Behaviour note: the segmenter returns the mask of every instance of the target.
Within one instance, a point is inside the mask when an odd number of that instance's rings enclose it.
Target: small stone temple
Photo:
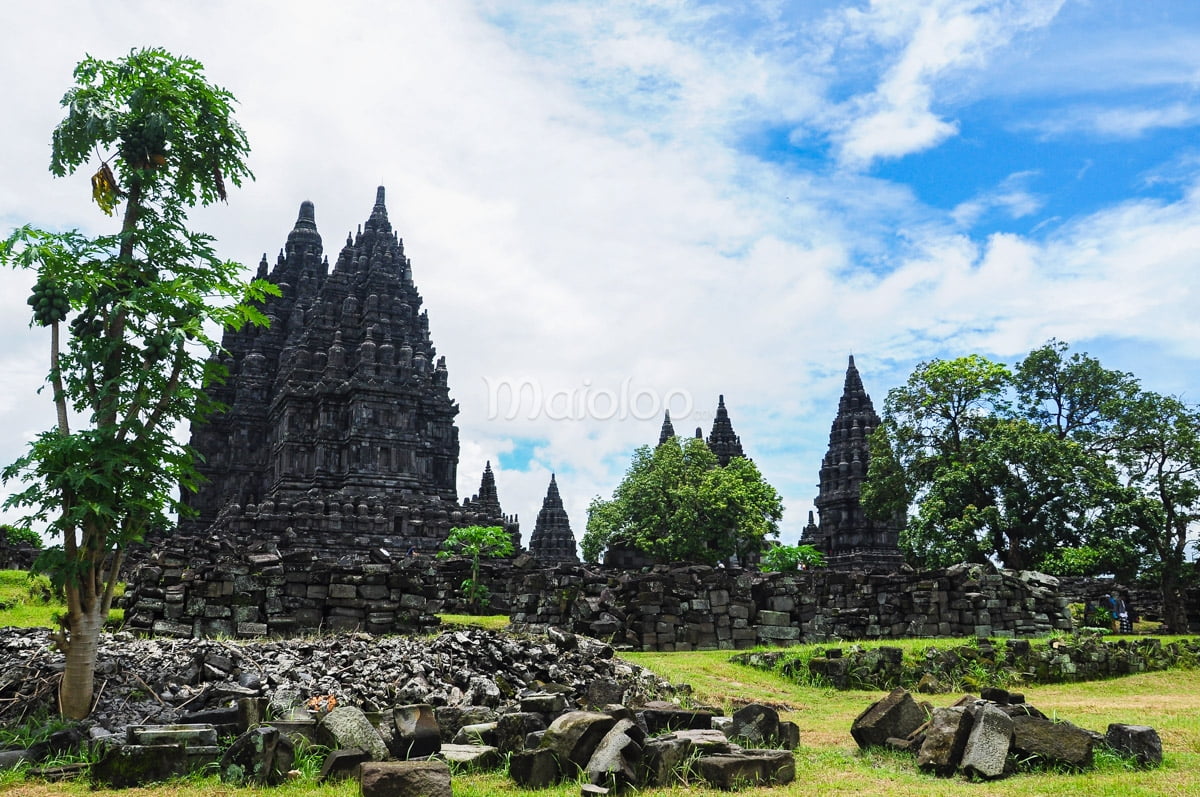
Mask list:
[[[866,476],[869,460],[869,435],[880,423],[851,355],[845,376],[844,389],[831,430],[828,450],[823,460],[819,477],[819,492],[815,502],[819,516],[819,525],[810,514],[800,542],[812,545],[825,554],[827,567],[834,570],[863,569],[898,571],[903,563],[898,541],[902,522],[901,517],[878,522],[867,517],[860,500],[861,486]]]
[[[555,478],[553,473],[530,540],[530,551],[542,564],[578,563],[576,544]]]
[[[313,204],[305,201],[273,268],[264,255],[257,274],[280,287],[281,296],[268,298],[262,308],[271,325],[225,332],[221,362],[228,372],[227,381],[211,389],[212,398],[229,408],[206,424],[194,426],[191,444],[200,456],[201,489],[184,497],[196,517],[180,519],[182,532],[212,530],[240,537],[288,537],[293,545],[340,553],[377,548],[434,550],[454,525],[505,525],[519,546],[519,528],[501,511],[490,466],[485,469],[479,496],[460,507],[456,493],[459,441],[455,418],[459,409],[449,394],[445,357],[438,357],[402,241],[390,225],[382,186],[367,221],[347,239],[331,271],[316,224]]]

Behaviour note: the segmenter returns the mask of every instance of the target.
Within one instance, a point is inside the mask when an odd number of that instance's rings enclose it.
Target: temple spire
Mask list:
[[[734,432],[724,401],[724,396],[720,395],[711,433],[707,440],[707,445],[717,457],[718,463],[721,467],[727,466],[734,457],[745,457],[739,438]]]
[[[576,542],[570,528],[569,519],[562,502],[555,476],[553,473],[530,542],[530,553],[545,563],[577,562]]]
[[[669,410],[664,411],[664,419],[661,428],[658,443],[659,447],[675,436],[675,432],[670,417]]]

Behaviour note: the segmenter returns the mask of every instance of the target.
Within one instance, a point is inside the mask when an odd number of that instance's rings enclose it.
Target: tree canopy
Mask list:
[[[584,560],[595,562],[606,548],[617,545],[632,547],[660,561],[683,561],[712,564],[759,553],[767,537],[776,536],[783,509],[779,495],[749,459],[735,456],[726,467],[718,467],[717,459],[702,439],[673,437],[652,450],[648,445],[636,449],[632,464],[610,500],[594,499],[589,507],[587,529],[582,541]]]
[[[220,348],[211,329],[267,321],[254,304],[277,290],[263,281],[243,282],[241,265],[218,258],[211,237],[188,228],[188,209],[226,198],[226,180],[237,186],[248,177],[246,136],[232,117],[233,96],[205,80],[201,63],[156,49],[142,49],[114,61],[86,58],[74,69],[76,83],[61,100],[68,113],[53,132],[50,170],[62,178],[88,164],[93,199],[105,214],[121,213],[119,230],[92,238],[77,232],[54,233],[25,225],[0,244],[0,263],[34,272],[33,324],[49,328],[49,381],[58,423],[35,438],[24,455],[4,470],[4,481],[18,480],[24,484],[5,504],[29,510],[28,522],[44,524],[62,542],[48,549],[38,563],[64,586],[68,611],[56,639],[68,656],[60,695],[63,714],[84,717],[90,710],[97,637],[109,609],[124,548],[153,528],[167,528],[182,507],[175,490],[195,485],[193,454],[173,436],[179,423],[199,421],[216,408],[203,389],[223,375],[213,356]]]
[[[862,495],[867,512],[875,517],[912,510],[900,542],[910,563],[925,567],[997,557],[1005,566],[1081,575],[1112,573],[1125,580],[1158,572],[1169,605],[1183,576],[1188,527],[1199,518],[1196,440],[1200,437],[1196,408],[1142,389],[1132,374],[1108,369],[1086,354],[1069,352],[1067,344],[1053,339],[1010,368],[976,355],[950,360],[935,360],[919,365],[904,385],[889,391],[881,424],[872,438],[872,457]]]

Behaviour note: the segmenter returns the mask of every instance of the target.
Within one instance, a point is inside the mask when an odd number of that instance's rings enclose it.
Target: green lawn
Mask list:
[[[0,570],[0,626],[35,627],[53,627],[53,614],[63,610],[64,606],[56,601],[45,601],[31,594],[28,572],[18,570]]]

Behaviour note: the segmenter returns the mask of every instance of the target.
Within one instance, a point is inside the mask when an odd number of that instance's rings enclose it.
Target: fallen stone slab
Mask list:
[[[450,769],[444,761],[429,760],[425,761],[401,761],[389,762],[369,761],[361,764],[360,789],[361,797],[452,797]]]
[[[1094,744],[1092,735],[1068,723],[1056,723],[1049,720],[1030,716],[1014,716],[1012,750],[1025,757],[1033,756],[1047,764],[1059,764],[1076,768],[1092,766]]]
[[[498,738],[497,733],[498,721],[465,725],[460,728],[453,738],[453,743],[461,745],[470,744],[480,744],[492,746],[498,746]]]
[[[901,688],[897,688],[880,700],[875,702],[860,714],[852,723],[851,734],[860,748],[884,745],[889,737],[904,738],[926,722],[926,714],[907,691]]]
[[[318,783],[355,778],[359,778],[361,764],[370,760],[370,756],[365,752],[357,748],[351,748],[331,751],[325,758],[321,771],[317,779]]]
[[[145,785],[183,776],[188,772],[187,754],[182,744],[127,745],[109,746],[96,764],[92,766],[90,776],[97,785],[118,789]]]
[[[795,779],[795,759],[791,751],[777,750],[746,750],[739,753],[701,757],[697,762],[697,768],[701,778],[714,787],[724,790],[732,790],[750,786],[783,785]]]
[[[337,706],[322,718],[318,725],[318,737],[325,744],[333,749],[358,748],[370,755],[373,760],[380,761],[389,758],[389,752],[383,739],[361,709],[353,706]]]
[[[964,749],[960,767],[968,775],[988,779],[1000,777],[1003,773],[1009,750],[1013,729],[1013,720],[997,707],[984,702],[975,711],[973,726]]]
[[[685,763],[690,759],[694,748],[691,740],[676,733],[648,739],[644,742],[642,759],[639,771],[639,782],[648,787],[659,787],[671,785],[677,781]]]
[[[449,763],[455,771],[490,771],[499,767],[503,760],[500,752],[495,746],[481,745],[442,744],[438,756]]]
[[[690,729],[711,729],[714,714],[710,711],[689,710],[659,701],[653,701],[637,713],[649,735],[656,735],[668,731]]]

